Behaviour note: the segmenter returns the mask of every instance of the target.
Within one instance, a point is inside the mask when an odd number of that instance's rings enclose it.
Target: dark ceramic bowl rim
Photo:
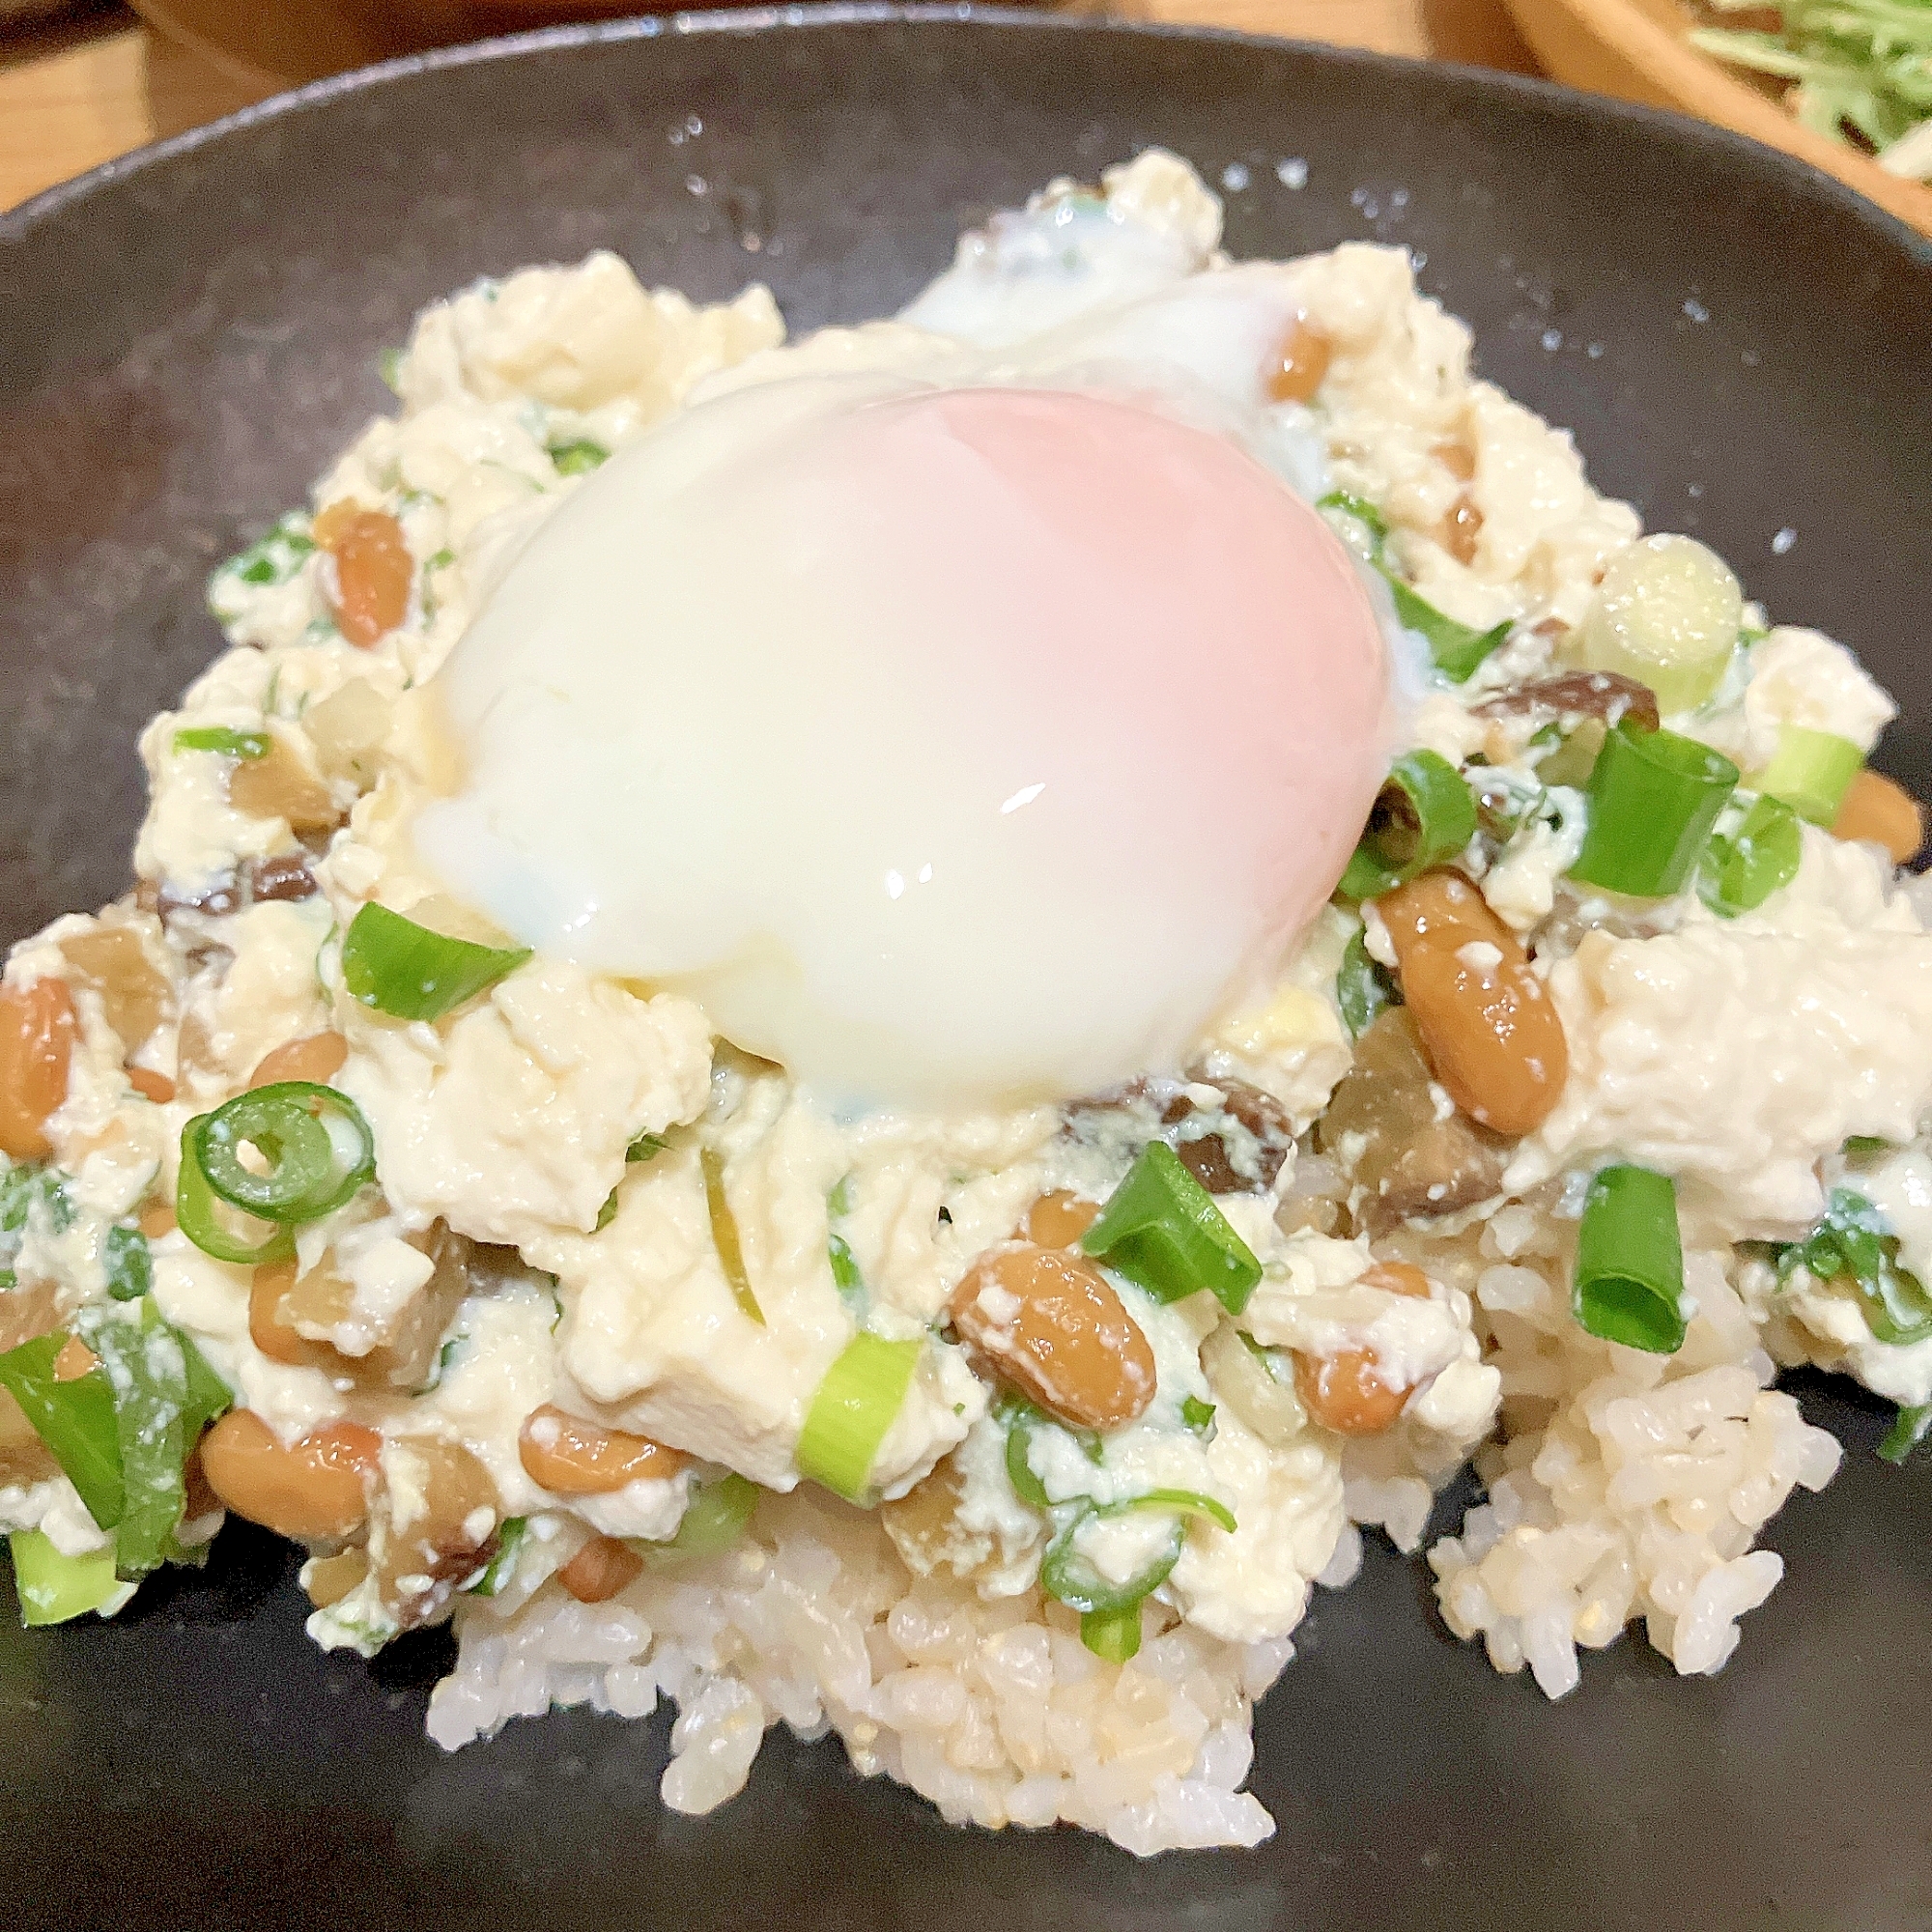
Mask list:
[[[1453,88],[1539,102],[1549,111],[1602,124],[1632,123],[1681,142],[1724,154],[1804,195],[1830,202],[1927,267],[1932,267],[1932,241],[1812,164],[1731,130],[1675,112],[1584,92],[1540,77],[1445,61],[1422,60],[1306,40],[1201,25],[1117,20],[971,3],[896,5],[890,0],[825,0],[827,4],[748,7],[561,25],[425,51],[325,77],[109,160],[0,214],[0,245],[22,239],[41,220],[164,162],[239,131],[403,78],[559,49],[703,33],[737,34],[886,23],[980,24],[1053,34],[1103,35],[1293,49],[1310,60],[1370,71],[1429,69]]]

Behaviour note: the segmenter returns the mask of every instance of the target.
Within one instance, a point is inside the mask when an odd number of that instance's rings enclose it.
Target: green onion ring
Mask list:
[[[1589,824],[1580,852],[1570,872],[1577,880],[1620,894],[1656,898],[1671,896],[1685,885],[1740,777],[1736,764],[1699,742],[1666,730],[1643,731],[1628,717],[1607,734],[1588,782]]]
[[[1124,1582],[1115,1583],[1101,1576],[1095,1567],[1072,1548],[1074,1537],[1089,1518],[1114,1513],[1082,1508],[1073,1513],[1049,1545],[1041,1563],[1040,1581],[1046,1593],[1084,1614],[1113,1614],[1134,1608],[1166,1579],[1179,1559],[1184,1544],[1184,1523],[1177,1517],[1166,1547]]]
[[[254,1246],[223,1229],[218,1214],[218,1202],[202,1170],[197,1150],[198,1132],[209,1117],[199,1116],[189,1122],[183,1131],[175,1207],[178,1225],[195,1246],[215,1260],[242,1265],[259,1265],[282,1263],[296,1258],[296,1243],[291,1228],[271,1226],[266,1238]]]
[[[1420,748],[1397,757],[1379,792],[1369,822],[1340,882],[1339,892],[1351,899],[1369,899],[1408,881],[1427,868],[1461,852],[1476,834],[1478,818],[1473,791],[1458,770],[1436,753]]]
[[[1681,1307],[1683,1264],[1674,1182],[1666,1176],[1625,1163],[1605,1168],[1592,1179],[1579,1228],[1574,1276],[1573,1308],[1580,1326],[1598,1338],[1655,1353],[1673,1354],[1684,1343],[1687,1325]]]
[[[261,1219],[291,1225],[316,1220],[345,1204],[375,1173],[373,1134],[359,1109],[345,1094],[318,1082],[287,1081],[246,1092],[191,1123],[183,1143],[211,1191],[228,1204]],[[269,1172],[258,1174],[242,1164],[238,1151],[245,1142],[270,1162]]]

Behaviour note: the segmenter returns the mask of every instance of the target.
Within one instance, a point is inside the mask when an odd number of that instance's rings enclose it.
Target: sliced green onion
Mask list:
[[[1436,668],[1454,683],[1464,683],[1508,637],[1512,626],[1507,618],[1490,629],[1480,631],[1438,611],[1401,580],[1385,572],[1399,623],[1423,637]]]
[[[1232,1313],[1239,1315],[1261,1275],[1261,1265],[1207,1192],[1164,1141],[1151,1142],[1082,1238],[1082,1248],[1165,1303],[1208,1290]]]
[[[1700,864],[1698,889],[1705,903],[1721,916],[1730,917],[1753,909],[1796,876],[1802,861],[1803,838],[1797,815],[1788,804],[1766,795],[1757,799],[1732,833],[1712,839]]]
[[[1357,900],[1374,897],[1410,880],[1425,869],[1463,851],[1478,830],[1475,795],[1456,768],[1435,753],[1422,748],[1406,753],[1396,760],[1375,803],[1369,823],[1340,882],[1340,892]]]
[[[231,577],[253,586],[279,585],[293,577],[316,547],[309,529],[309,521],[303,513],[292,512],[280,519],[261,539],[221,565],[215,577]]]
[[[814,1396],[795,1454],[800,1472],[851,1502],[864,1498],[872,1460],[903,1405],[915,1372],[922,1345],[918,1340],[890,1341],[863,1331],[851,1341],[831,1367]]]
[[[1719,685],[1737,645],[1743,619],[1743,594],[1735,575],[1712,550],[1691,537],[1664,532],[1638,540],[1611,558],[1574,639],[1577,660],[1586,668],[1615,672],[1649,687],[1663,713],[1682,713],[1706,701]]]
[[[195,1246],[215,1260],[245,1266],[276,1264],[292,1260],[297,1252],[293,1228],[256,1221],[265,1233],[255,1241],[236,1232],[203,1173],[198,1151],[198,1131],[209,1116],[199,1116],[189,1122],[183,1131],[175,1205],[178,1225]]]
[[[223,726],[197,726],[178,729],[173,740],[174,753],[199,752],[215,753],[246,761],[257,760],[267,756],[273,746],[269,732],[257,730],[238,730]]]
[[[740,1312],[762,1327],[766,1323],[752,1286],[744,1260],[739,1228],[725,1190],[724,1157],[713,1148],[700,1149],[700,1167],[704,1183],[710,1229],[718,1258]]]
[[[402,368],[407,353],[406,349],[392,346],[379,352],[377,359],[378,373],[384,385],[400,396],[399,385]]]
[[[344,938],[341,954],[344,982],[354,998],[378,1010],[409,1021],[433,1021],[470,1000],[531,957],[529,949],[494,949],[433,931],[373,902],[361,906]]]
[[[1655,1353],[1674,1353],[1684,1342],[1687,1325],[1682,1310],[1683,1264],[1674,1182],[1668,1177],[1627,1163],[1604,1168],[1591,1181],[1578,1233],[1573,1290],[1573,1308],[1580,1326],[1595,1337]]]
[[[1389,526],[1377,508],[1360,497],[1339,490],[1322,497],[1317,505],[1340,525],[1345,539],[1383,577],[1391,592],[1399,622],[1424,638],[1436,667],[1453,682],[1464,683],[1493,650],[1507,639],[1511,626],[1507,620],[1486,631],[1478,631],[1439,611],[1393,573],[1385,558]]]
[[[185,1159],[190,1155],[213,1195],[256,1218],[290,1226],[316,1220],[347,1203],[375,1174],[373,1135],[358,1107],[340,1091],[315,1082],[288,1081],[248,1091],[191,1122],[184,1137]],[[267,1165],[260,1173],[241,1161],[240,1149],[247,1145]]]
[[[1047,1594],[1084,1613],[1116,1613],[1135,1607],[1171,1574],[1183,1549],[1185,1531],[1181,1520],[1175,1520],[1167,1546],[1124,1582],[1116,1583],[1103,1577],[1092,1563],[1073,1549],[1073,1540],[1082,1525],[1097,1512],[1084,1509],[1071,1517],[1049,1544],[1041,1563],[1040,1581]]]
[[[647,1162],[666,1150],[668,1143],[662,1136],[643,1131],[634,1138],[627,1147],[625,1156],[627,1164]]]
[[[1835,819],[1849,786],[1864,762],[1858,745],[1843,737],[1786,724],[1779,727],[1777,748],[1771,762],[1752,780],[1756,788],[1767,796],[1781,800],[1808,821],[1829,828]]]
[[[1359,1038],[1383,1009],[1402,1001],[1394,977],[1367,952],[1365,931],[1358,929],[1351,937],[1344,952],[1337,977],[1336,989],[1337,1002],[1351,1037]]]
[[[708,1558],[733,1546],[742,1537],[755,1509],[759,1493],[756,1484],[734,1472],[694,1491],[674,1536],[662,1543],[639,1542],[633,1546],[652,1567],[663,1568]]]
[[[1184,1425],[1197,1434],[1205,1434],[1211,1429],[1217,1406],[1190,1394],[1182,1400],[1181,1415]]]
[[[1777,1264],[1781,1281],[1800,1265],[1820,1282],[1847,1280],[1856,1287],[1863,1302],[1867,1323],[1876,1341],[1890,1346],[1909,1346],[1932,1336],[1932,1296],[1917,1276],[1897,1264],[1900,1242],[1881,1211],[1869,1199],[1848,1188],[1834,1188],[1828,1199],[1827,1211],[1805,1240],[1780,1250]]]
[[[559,475],[571,476],[586,473],[598,468],[609,458],[610,452],[600,444],[588,439],[581,439],[551,447],[549,453]]]
[[[1892,1144],[1880,1137],[1853,1135],[1848,1137],[1843,1144],[1842,1152],[1847,1158],[1861,1159],[1877,1156],[1889,1151]]]
[[[125,1501],[113,1387],[99,1368],[67,1380],[56,1380],[53,1365],[70,1338],[59,1331],[36,1338],[0,1355],[0,1385],[9,1391],[74,1488],[98,1527],[110,1531],[121,1521]]]
[[[1222,1503],[1200,1492],[1174,1489],[1158,1489],[1115,1504],[1102,1506],[1099,1513],[1105,1515],[1151,1509],[1172,1510],[1185,1516],[1198,1516],[1208,1518],[1229,1534],[1235,1534],[1238,1526],[1235,1515]]]
[[[1714,825],[1740,778],[1735,764],[1697,741],[1664,730],[1643,731],[1627,719],[1607,734],[1589,781],[1589,823],[1579,855],[1570,869],[1574,878],[1613,892],[1653,898],[1669,896],[1681,889],[1705,847]]]
[[[1020,1500],[1035,1508],[1045,1510],[1053,1508],[1053,1501],[1031,1464],[1030,1452],[1033,1428],[1046,1419],[1033,1406],[1018,1398],[1012,1398],[1004,1405],[1003,1417],[1007,1429],[1005,1462],[1009,1482]]]
[[[73,1556],[65,1555],[39,1530],[13,1531],[9,1539],[22,1623],[29,1628],[62,1623],[91,1610],[100,1609],[125,1588],[115,1575],[114,1551],[109,1547]]]
[[[150,1292],[153,1276],[152,1253],[148,1239],[137,1228],[115,1226],[108,1230],[104,1244],[103,1263],[109,1295],[116,1301],[134,1301]]]
[[[495,1598],[514,1574],[520,1551],[528,1530],[528,1518],[519,1516],[507,1519],[499,1525],[496,1548],[489,1561],[472,1578],[459,1586],[464,1592],[487,1598]]]
[[[1900,1407],[1893,1425],[1880,1445],[1878,1455],[1895,1464],[1903,1463],[1932,1433],[1932,1402],[1916,1406]]]
[[[828,1257],[835,1284],[843,1297],[850,1298],[864,1293],[863,1275],[849,1245],[840,1234],[833,1232],[828,1235]]]
[[[1086,1648],[1105,1662],[1124,1663],[1137,1655],[1141,1646],[1142,1623],[1140,1604],[1136,1604],[1117,1610],[1086,1612],[1082,1615],[1080,1625],[1081,1639]]]
[[[619,1204],[619,1187],[613,1187],[600,1208],[594,1226],[594,1232],[601,1232],[608,1228],[616,1217]]]
[[[232,1396],[186,1336],[165,1322],[150,1297],[131,1320],[94,1310],[98,1318],[84,1324],[84,1339],[101,1360],[115,1408],[125,1505],[115,1535],[115,1568],[123,1580],[136,1580],[176,1550],[175,1538],[185,1508],[184,1464],[204,1428],[231,1406]]]

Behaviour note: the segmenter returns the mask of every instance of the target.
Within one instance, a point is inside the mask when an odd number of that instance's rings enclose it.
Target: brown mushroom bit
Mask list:
[[[433,1263],[433,1273],[393,1317],[378,1340],[362,1352],[351,1352],[338,1346],[355,1315],[353,1287],[330,1269],[327,1258],[304,1273],[293,1263],[258,1266],[253,1273],[249,1301],[249,1335],[263,1354],[284,1364],[313,1367],[363,1388],[412,1392],[428,1382],[444,1333],[469,1288],[476,1246],[439,1224],[423,1241]]]
[[[1147,1077],[1068,1105],[1066,1131],[1077,1140],[1122,1137],[1134,1150],[1156,1138],[1167,1141],[1186,1168],[1211,1194],[1264,1193],[1274,1182],[1294,1140],[1293,1122],[1281,1104],[1263,1090],[1234,1078],[1176,1080]]]
[[[457,1587],[488,1563],[497,1542],[500,1503],[494,1480],[480,1459],[461,1444],[436,1435],[418,1435],[391,1438],[384,1453],[392,1477],[375,1514],[371,1545],[373,1580],[382,1605],[405,1630],[434,1621],[447,1605]]]
[[[1442,1112],[1433,1092],[1435,1076],[1422,1046],[1413,1015],[1404,1007],[1383,1011],[1356,1041],[1354,1063],[1335,1091],[1315,1130],[1317,1149],[1333,1160],[1364,1197],[1358,1217],[1372,1235],[1410,1217],[1450,1214],[1498,1193],[1508,1143],[1458,1112]]]

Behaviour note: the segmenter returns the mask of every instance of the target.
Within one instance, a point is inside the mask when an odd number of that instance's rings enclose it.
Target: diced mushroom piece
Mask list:
[[[428,1434],[391,1439],[384,1456],[389,1480],[376,1509],[371,1545],[372,1568],[379,1598],[404,1630],[436,1620],[458,1586],[489,1561],[497,1541],[500,1501],[488,1468],[473,1453],[460,1443]]]
[[[1074,1102],[1067,1109],[1067,1132],[1076,1138],[1089,1138],[1101,1130],[1098,1116],[1125,1116],[1127,1141],[1141,1145],[1157,1138],[1168,1141],[1184,1166],[1211,1194],[1264,1192],[1272,1185],[1293,1143],[1293,1123],[1285,1109],[1266,1092],[1236,1079],[1195,1077],[1186,1082],[1144,1076],[1120,1088]],[[1218,1097],[1209,1101],[1197,1097],[1210,1088]]]
[[[1574,670],[1532,682],[1499,694],[1473,707],[1477,716],[1528,716],[1548,720],[1591,717],[1612,726],[1629,715],[1646,731],[1660,728],[1659,701],[1649,687],[1621,673],[1600,670]]]
[[[968,1526],[959,1516],[967,1484],[955,1457],[948,1456],[907,1494],[881,1507],[880,1520],[908,1568],[921,1577],[942,1572],[965,1582],[994,1566],[1000,1556],[999,1538],[992,1526]]]
[[[288,738],[276,735],[265,756],[238,761],[227,775],[228,801],[235,810],[257,818],[285,820],[295,832],[327,830],[339,823],[343,814],[333,802],[328,787]]]
[[[1317,1145],[1366,1195],[1362,1217],[1373,1234],[1409,1217],[1442,1215],[1464,1208],[1497,1192],[1507,1144],[1443,1102],[1408,1009],[1396,1007],[1381,1013],[1357,1041],[1353,1066],[1337,1088],[1316,1128]]]
[[[99,996],[107,1022],[129,1053],[146,1041],[164,1017],[168,1007],[167,984],[161,972],[152,963],[137,932],[128,925],[98,925],[91,930],[63,937],[59,948],[79,983],[92,988]]]
[[[380,1338],[365,1352],[352,1353],[336,1345],[355,1316],[354,1286],[331,1270],[327,1258],[305,1273],[298,1274],[294,1263],[257,1267],[250,1293],[250,1336],[259,1350],[275,1361],[317,1368],[367,1389],[418,1390],[429,1378],[440,1340],[470,1286],[469,1264],[474,1245],[439,1223],[428,1237],[434,1269],[428,1280],[389,1316]]]

